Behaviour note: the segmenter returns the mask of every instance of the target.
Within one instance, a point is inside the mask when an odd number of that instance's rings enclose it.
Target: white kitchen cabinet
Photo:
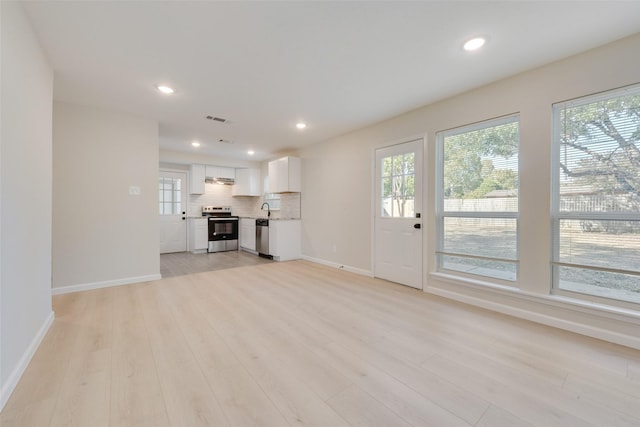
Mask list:
[[[189,221],[190,236],[189,237],[189,247],[190,251],[195,253],[202,252],[206,252],[208,248],[208,220],[205,216],[204,218],[190,218]]]
[[[268,166],[269,182],[269,192],[274,193],[299,192],[301,191],[301,162],[300,158],[294,157],[284,157],[279,159],[269,162]]]
[[[236,169],[235,174],[235,183],[232,189],[232,196],[262,196],[261,181],[261,171],[258,169]]]
[[[210,165],[206,165],[205,176],[208,178],[218,178],[235,179],[235,169],[233,168],[214,166]]]
[[[197,164],[193,164],[190,166],[189,181],[189,194],[205,194],[205,165]]]
[[[256,220],[252,218],[239,218],[239,245],[241,249],[246,250],[250,252],[256,253]]]
[[[283,261],[301,259],[301,220],[269,220],[269,252],[275,261]]]

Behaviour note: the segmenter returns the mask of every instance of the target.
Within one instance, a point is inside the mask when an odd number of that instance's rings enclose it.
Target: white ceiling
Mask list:
[[[31,1],[22,3],[55,70],[54,99],[62,101],[124,111],[159,120],[161,149],[197,152],[233,159],[261,160],[286,150],[325,140],[470,89],[639,32],[640,1],[536,1],[532,2],[442,1],[332,2],[324,1],[247,2],[189,1]],[[489,40],[483,51],[469,54],[460,48],[467,37],[485,35]],[[177,90],[172,96],[163,95],[154,90],[156,84],[168,84]],[[209,115],[225,118],[232,122],[224,125],[204,118]],[[302,132],[294,127],[299,120],[309,124]],[[195,138],[203,144],[196,150],[190,145]],[[246,155],[248,148],[257,151],[253,159]],[[230,140],[232,144],[217,142],[221,139]]]

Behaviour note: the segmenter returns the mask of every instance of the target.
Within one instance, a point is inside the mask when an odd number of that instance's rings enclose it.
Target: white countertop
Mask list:
[[[301,220],[301,218],[285,218],[265,217],[260,217],[244,216],[240,216],[240,219],[266,219],[275,221],[288,220]]]
[[[268,219],[273,221],[292,220],[301,220],[301,218],[286,218],[266,217],[265,217],[243,216],[238,217],[241,219]],[[188,219],[206,219],[209,217],[205,216],[187,216]]]

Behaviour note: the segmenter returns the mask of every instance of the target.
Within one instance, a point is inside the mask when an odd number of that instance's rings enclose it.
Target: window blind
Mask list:
[[[631,87],[557,104],[553,106],[554,122],[555,165],[553,211],[553,231],[554,253],[553,260],[554,288],[633,302],[640,302],[640,84]]]

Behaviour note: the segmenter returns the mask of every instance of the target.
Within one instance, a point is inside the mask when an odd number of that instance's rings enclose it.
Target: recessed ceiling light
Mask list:
[[[480,48],[485,44],[486,40],[485,38],[481,37],[477,37],[469,40],[463,45],[464,49],[468,51],[474,51]]]
[[[255,153],[255,151],[253,150],[248,150],[247,154],[250,155],[254,155]]]
[[[173,89],[170,87],[163,85],[159,85],[155,87],[161,92],[165,94],[170,94],[174,93],[174,89]]]
[[[306,128],[307,125],[304,123],[300,122],[296,124],[296,126],[298,129],[302,129]]]
[[[190,144],[194,147],[199,147],[201,145],[200,142],[196,141],[194,141]]]

